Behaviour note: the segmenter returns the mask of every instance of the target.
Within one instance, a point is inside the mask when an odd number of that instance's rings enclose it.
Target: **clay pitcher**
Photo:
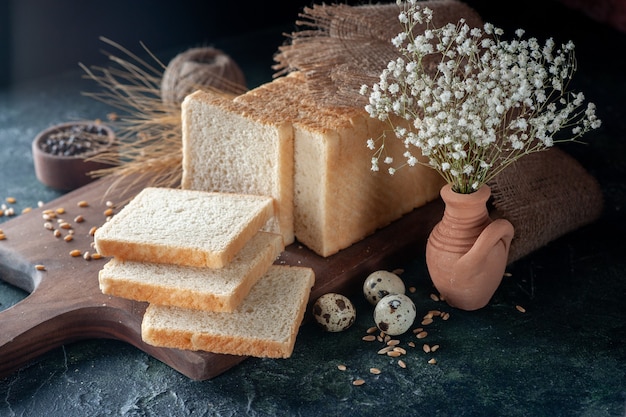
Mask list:
[[[462,194],[452,191],[451,185],[445,185],[440,194],[445,204],[445,208],[442,220],[433,228],[426,245],[426,262],[433,284],[450,306],[465,310],[475,310],[486,306],[501,282],[506,267],[509,249],[514,233],[514,228],[509,221],[502,219],[491,220],[486,204],[491,194],[489,186],[483,186],[472,194]]]

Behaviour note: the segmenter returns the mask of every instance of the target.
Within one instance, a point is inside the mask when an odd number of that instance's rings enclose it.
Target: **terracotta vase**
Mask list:
[[[514,233],[514,228],[509,221],[502,219],[491,220],[486,204],[491,194],[489,186],[483,186],[472,194],[462,194],[452,191],[451,185],[445,185],[440,193],[445,205],[443,218],[433,229],[428,239],[426,247],[426,261],[429,273],[434,285],[449,305],[464,310],[476,310],[486,306],[500,284],[506,267],[509,249]]]

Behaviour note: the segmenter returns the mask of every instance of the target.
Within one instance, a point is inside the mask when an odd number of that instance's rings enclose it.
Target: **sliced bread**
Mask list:
[[[292,180],[292,197],[281,197],[285,206],[292,200],[294,238],[321,256],[327,257],[366,237],[412,210],[438,198],[440,189],[444,182],[435,170],[421,164],[400,169],[392,176],[384,172],[371,172],[371,160],[373,153],[366,145],[368,138],[377,138],[390,127],[387,123],[371,118],[363,107],[333,106],[320,103],[308,89],[304,75],[298,71],[275,79],[233,99],[210,99],[200,93],[188,98],[186,131],[194,133],[185,140],[196,145],[185,152],[183,174],[192,188],[211,190],[224,182],[230,191],[247,192],[253,174],[250,167],[261,166],[259,173],[267,174],[266,168],[273,165],[267,159],[271,151],[251,152],[260,143],[272,143],[267,132],[281,131],[283,135],[290,134],[290,139],[293,143],[293,177],[284,178],[289,172],[273,171],[262,179],[271,182],[286,182]],[[397,161],[402,161],[405,148],[400,140],[391,139],[386,142],[386,153]],[[234,166],[228,161],[221,161],[231,154],[243,155],[250,162],[249,168],[242,159]],[[289,139],[283,136],[281,158],[287,155]],[[202,107],[203,114],[192,112],[194,107]],[[290,209],[281,205],[280,212],[285,213]],[[290,218],[285,215],[281,221],[288,222]],[[291,131],[285,127],[286,122],[291,126]],[[193,101],[199,102],[191,107]]]
[[[273,216],[273,202],[271,197],[224,193],[215,193],[167,188],[148,187],[144,189],[117,214],[96,231],[94,238],[96,250],[103,256],[112,256],[124,260],[172,264],[214,268],[221,268],[227,265],[243,247],[266,223]]]
[[[286,245],[294,242],[293,221],[293,138],[291,126],[279,107],[268,107],[259,103],[249,106],[231,98],[209,91],[198,91],[186,97],[182,105],[182,122],[183,172],[181,184],[183,189],[265,195],[274,198],[275,221],[265,230],[282,234]]]
[[[99,272],[99,282],[101,291],[106,294],[139,301],[146,301],[154,304],[179,306],[185,308],[212,311],[232,312],[249,292],[251,288],[268,269],[284,249],[282,235],[263,232],[258,232],[243,248],[228,265],[221,269],[205,268],[119,260],[115,258],[109,261]]]
[[[225,354],[277,358],[286,358],[291,356],[299,328],[303,319],[311,288],[314,283],[314,272],[310,268],[273,265],[251,290],[240,306],[232,313],[209,312],[166,306],[149,305],[144,316],[142,324],[142,337],[145,342],[154,346],[193,350],[199,350]]]

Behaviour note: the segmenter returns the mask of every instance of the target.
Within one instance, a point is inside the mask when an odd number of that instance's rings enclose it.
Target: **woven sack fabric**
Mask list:
[[[362,84],[371,85],[379,80],[380,71],[399,56],[390,40],[404,30],[398,18],[401,8],[395,2],[390,4],[379,4],[356,6],[341,4],[327,5],[323,4],[304,9],[300,19],[296,23],[301,29],[290,34],[291,43],[280,47],[274,59],[277,63],[274,67],[277,76],[293,71],[299,71],[306,75],[308,91],[319,101],[333,106],[364,106],[368,99],[358,93]],[[478,14],[464,3],[453,0],[432,0],[419,3],[433,10],[433,24],[437,27],[456,22],[463,17],[470,27],[482,27],[483,22]],[[423,32],[426,25],[417,25],[414,33]],[[436,55],[432,55],[432,62],[440,60]]]
[[[492,202],[495,209],[491,216],[506,218],[516,228],[509,255],[509,263],[522,257],[573,230],[591,223],[599,218],[603,209],[603,196],[599,183],[571,156],[559,148],[551,148],[548,150],[524,156],[506,169],[489,184],[492,191]]]

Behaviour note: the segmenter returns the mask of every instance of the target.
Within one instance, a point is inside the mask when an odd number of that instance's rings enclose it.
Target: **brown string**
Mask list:
[[[164,104],[179,106],[186,96],[198,89],[210,87],[226,93],[239,94],[245,91],[246,82],[243,72],[233,59],[220,50],[210,47],[203,47],[190,49],[176,56],[168,65],[164,72],[161,84],[161,93]]]

